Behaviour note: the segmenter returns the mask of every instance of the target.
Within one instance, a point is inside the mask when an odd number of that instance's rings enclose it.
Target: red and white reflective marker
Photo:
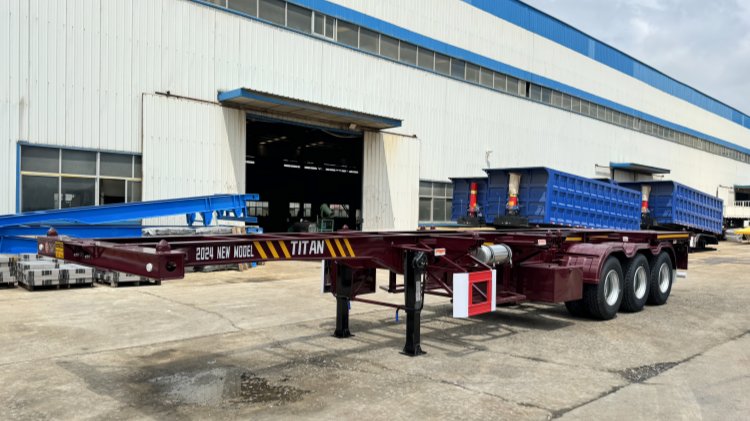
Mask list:
[[[458,273],[453,275],[453,318],[464,318],[490,312],[496,309],[496,270],[489,270],[467,273]],[[485,299],[479,291],[483,292],[486,295]]]
[[[444,248],[438,248],[434,249],[434,256],[438,256],[437,257],[446,255],[446,249]]]

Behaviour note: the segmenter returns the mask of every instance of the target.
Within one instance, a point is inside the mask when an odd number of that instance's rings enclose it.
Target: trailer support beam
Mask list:
[[[404,265],[405,299],[405,309],[407,317],[406,328],[406,342],[402,353],[409,356],[418,356],[425,353],[421,348],[421,312],[423,305],[423,292],[424,274],[427,264],[427,256],[422,252],[408,250],[405,252]]]
[[[336,283],[336,301],[337,305],[336,310],[336,328],[333,335],[338,338],[345,338],[353,336],[350,331],[349,326],[349,315],[352,284],[351,274],[346,270],[342,270],[342,266],[336,265],[337,270]]]

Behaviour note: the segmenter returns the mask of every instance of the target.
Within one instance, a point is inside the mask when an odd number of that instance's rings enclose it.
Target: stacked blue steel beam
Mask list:
[[[259,201],[259,194],[223,194],[217,195],[192,197],[151,201],[27,212],[0,216],[0,253],[36,252],[36,241],[33,236],[43,235],[53,226],[60,234],[84,238],[140,237],[142,228],[140,224],[141,219],[178,215],[185,215],[187,224],[192,226],[200,213],[204,225],[210,225],[216,212],[217,219],[256,223],[258,219],[246,214],[246,201]]]

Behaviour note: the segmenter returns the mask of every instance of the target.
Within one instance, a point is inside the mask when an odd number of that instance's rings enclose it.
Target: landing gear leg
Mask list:
[[[409,356],[416,356],[426,353],[421,349],[420,340],[421,309],[423,304],[422,283],[424,282],[423,275],[427,262],[427,257],[424,252],[408,251],[405,253],[404,270],[405,294],[405,303],[407,319],[406,324],[406,342],[402,353]]]
[[[336,326],[334,336],[338,338],[345,338],[353,336],[349,329],[349,311],[352,282],[351,277],[342,274],[340,270],[337,274],[336,287],[336,299],[337,303]]]

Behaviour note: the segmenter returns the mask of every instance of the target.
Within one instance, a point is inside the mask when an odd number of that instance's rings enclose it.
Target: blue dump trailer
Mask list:
[[[692,233],[691,246],[701,248],[707,244],[717,244],[723,230],[723,200],[674,181],[641,181],[643,182],[620,183],[621,186],[632,189],[642,194],[643,205],[642,227],[646,229],[686,230]],[[645,192],[644,186],[648,187]]]
[[[545,167],[532,167],[530,168],[488,169],[486,200],[481,206],[486,220],[493,225],[503,227],[531,225],[633,230],[638,230],[641,226],[641,193],[614,183],[594,180],[566,173]]]
[[[469,225],[476,226],[485,224],[485,220],[483,215],[486,202],[487,186],[487,177],[456,177],[451,179],[453,186],[452,209],[451,220],[463,225]],[[477,188],[472,193],[472,184]],[[475,200],[471,201],[474,194]]]

